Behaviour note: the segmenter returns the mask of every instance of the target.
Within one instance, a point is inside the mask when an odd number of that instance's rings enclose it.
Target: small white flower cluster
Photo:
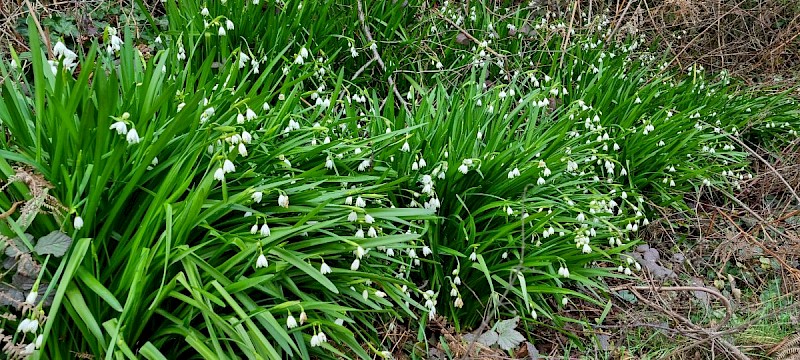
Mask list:
[[[115,118],[117,121],[112,124],[108,129],[116,131],[120,135],[126,135],[126,141],[130,144],[138,144],[141,140],[135,128],[131,125],[131,129],[128,129],[127,124],[130,117],[130,113],[124,112],[119,118]]]
[[[77,54],[71,50],[67,48],[63,42],[58,41],[53,49],[53,54],[57,60],[48,60],[52,74],[56,75],[58,71],[59,60],[63,63],[64,68],[70,71],[74,70],[77,65]]]
[[[108,37],[108,43],[106,47],[106,50],[109,55],[113,55],[120,51],[122,43],[121,38],[117,36],[117,29],[109,26],[106,30]]]

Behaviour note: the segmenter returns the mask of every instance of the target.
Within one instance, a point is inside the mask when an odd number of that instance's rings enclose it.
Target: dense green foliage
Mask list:
[[[61,45],[46,52],[36,33],[30,36],[31,53],[14,55],[15,66],[0,64],[3,81],[0,97],[0,126],[3,130],[0,170],[6,180],[21,172],[40,173],[53,187],[47,192],[64,205],[23,224],[15,214],[0,224],[3,236],[44,235],[59,228],[76,240],[61,260],[36,254],[50,303],[36,302],[48,316],[30,310],[26,316],[41,320],[44,347],[33,356],[59,360],[74,352],[114,358],[367,358],[390,355],[374,326],[402,322],[416,328],[440,313],[464,329],[517,315],[526,327],[562,325],[570,297],[601,302],[604,278],[628,275],[637,268],[625,253],[647,221],[651,205],[683,207],[682,194],[706,187],[734,187],[746,176],[747,155],[730,137],[746,129],[759,136],[796,136],[797,110],[786,97],[737,93],[723,74],[712,77],[693,67],[686,75],[660,71],[661,60],[648,53],[638,39],[611,41],[604,19],[583,19],[594,26],[564,44],[564,23],[539,17],[536,9],[497,10],[478,4],[468,11],[442,3],[427,17],[417,16],[425,5],[366,1],[363,19],[375,42],[366,41],[357,5],[328,2],[187,1],[165,3],[169,25],[154,42],[154,54],[141,54],[132,36],[107,28],[101,43],[75,55]],[[40,199],[19,181],[0,195],[2,210],[18,199]],[[454,24],[464,25],[481,43],[465,42]],[[384,69],[372,58],[379,52]]]

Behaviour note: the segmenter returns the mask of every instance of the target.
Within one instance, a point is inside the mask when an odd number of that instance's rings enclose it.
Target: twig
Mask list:
[[[476,38],[464,29],[448,18],[442,14],[437,12],[440,18],[444,20],[454,27],[462,33],[469,39],[477,44],[482,42]],[[504,56],[500,54],[487,45],[485,48],[488,52],[500,58],[504,58]]]
[[[689,346],[687,349],[698,346],[703,343],[715,340],[722,346],[729,351],[730,355],[739,360],[749,360],[750,358],[733,345],[724,339],[717,337],[718,333],[711,333],[699,326],[694,324],[688,319],[668,309],[666,309],[656,304],[642,296],[636,289],[637,287],[631,286],[627,288],[641,301],[651,307],[658,310],[671,317],[680,321],[694,331],[700,333],[705,337]],[[687,289],[696,288],[693,290],[708,290],[698,287],[682,287]],[[680,349],[676,349],[664,358],[672,358],[673,354]],[[646,289],[650,290],[650,287],[643,287]]]
[[[751,154],[757,158],[769,168],[778,178],[782,182],[797,201],[798,205],[800,205],[800,196],[796,193],[794,189],[780,173],[766,160],[762,157],[755,151],[737,137],[731,134],[727,134],[729,139],[733,140],[741,146]]]
[[[372,58],[355,72],[351,79],[351,80],[355,80],[373,61],[375,61],[376,58]]]
[[[386,66],[376,48],[370,46],[375,42],[365,20],[365,14],[361,0],[358,0],[357,3],[359,20],[360,22],[373,54],[374,60],[376,60],[381,67],[384,72],[386,72]],[[408,104],[398,90],[392,74],[389,74],[388,78],[388,82],[396,96],[399,101],[407,108]]]
[[[42,27],[34,11],[33,7],[28,0],[25,0],[25,4],[26,4],[30,12],[31,18],[35,24],[39,32],[40,37],[44,40],[48,54],[50,58],[55,58],[49,38]],[[38,51],[37,49],[31,49],[33,52],[34,50]]]
[[[618,286],[609,290],[616,291],[624,289],[662,291],[701,291],[709,293],[720,300],[726,309],[726,317],[717,325],[715,330],[720,328],[724,324],[728,323],[733,314],[733,308],[727,298],[715,289],[701,286],[661,286],[657,287],[651,286],[634,286],[629,285],[625,286]]]

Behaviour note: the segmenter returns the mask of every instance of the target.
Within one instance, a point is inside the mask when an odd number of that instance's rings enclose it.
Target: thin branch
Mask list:
[[[381,67],[384,72],[387,72],[386,66],[377,49],[371,46],[375,42],[365,20],[365,14],[361,0],[358,0],[357,3],[359,20],[360,22],[373,54],[374,60],[376,60]],[[388,78],[388,82],[396,96],[403,105],[403,106],[407,108],[408,104],[398,90],[392,74],[389,74]]]

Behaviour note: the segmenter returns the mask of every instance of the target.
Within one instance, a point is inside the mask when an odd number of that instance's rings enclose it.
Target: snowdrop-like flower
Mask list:
[[[25,318],[21,321],[18,327],[17,332],[22,332],[23,334],[27,332],[34,333],[37,331],[39,325],[38,320]]]
[[[422,252],[423,256],[427,256],[431,254],[432,254],[432,252],[429,246],[425,245],[424,247],[423,245]]]
[[[267,237],[271,235],[271,230],[267,223],[266,223],[262,225],[260,229],[260,232],[262,236]]]
[[[234,30],[234,23],[229,19],[227,20],[226,21],[226,26],[227,30]]]
[[[369,214],[365,214],[364,219],[364,221],[368,224],[370,224],[374,223],[374,218]]]
[[[567,267],[560,267],[558,270],[558,275],[564,277],[564,278],[568,278],[570,277],[570,273]]]
[[[254,234],[258,233],[259,229],[259,228],[258,224],[253,224],[250,230],[250,233],[254,235]]]
[[[368,230],[367,235],[372,238],[376,238],[378,236],[375,228],[371,226]]]
[[[298,326],[298,325],[296,320],[290,312],[289,314],[286,321],[286,325],[288,329],[292,329]]]
[[[546,181],[544,178],[540,177],[539,177],[537,181],[537,184],[539,185],[543,185],[547,182]]]
[[[464,164],[463,164],[458,167],[458,171],[459,171],[463,174],[467,174],[469,170],[468,166]]]
[[[407,141],[402,145],[401,150],[401,151],[405,152],[409,152],[410,150],[410,146],[408,142]]]
[[[225,175],[225,171],[221,168],[217,168],[214,174],[214,179],[219,181],[223,181],[225,178],[224,173]]]
[[[364,233],[363,228],[359,228],[354,235],[354,237],[359,238],[364,238],[365,234]]]
[[[317,334],[314,334],[311,339],[310,342],[310,346],[312,347],[316,347],[320,345],[321,343]]]
[[[309,53],[307,49],[304,46],[300,48],[299,54],[300,56],[305,59],[306,58],[309,56]]]
[[[223,164],[222,168],[225,173],[230,173],[235,172],[235,167],[234,165],[230,160],[226,159]]]
[[[366,254],[366,250],[362,247],[360,246],[359,245],[355,251],[355,254],[358,259],[360,259]]]
[[[507,215],[513,215],[513,211],[512,207],[509,206],[507,207],[506,208]]]
[[[332,271],[332,269],[323,261],[320,267],[320,270],[319,270],[322,275],[330,274]]]
[[[33,290],[31,291],[30,291],[26,298],[25,303],[27,303],[29,305],[36,305],[36,301],[38,296],[38,291]]]
[[[201,11],[201,15],[204,16],[208,16],[210,15],[209,11],[205,6]]]
[[[41,335],[38,335],[35,341],[35,348],[38,349],[41,347],[43,340],[43,334],[39,334]]]
[[[350,267],[351,271],[357,271],[360,266],[360,261],[359,259],[355,259],[352,263]]]
[[[257,259],[256,264],[256,268],[264,268],[268,266],[268,261],[264,254],[262,253],[261,252]]]
[[[287,195],[281,194],[278,198],[278,204],[279,206],[284,208],[288,208],[289,204],[289,198]]]
[[[301,311],[301,313],[299,317],[299,324],[302,325],[307,321],[307,315],[305,311]]]
[[[349,205],[348,206],[353,204],[353,197],[351,196],[347,196],[344,202],[345,205]]]
[[[244,143],[239,143],[238,148],[238,154],[239,152],[240,156],[245,157],[248,155],[248,152],[246,147]]]
[[[32,355],[35,349],[35,343],[29,343],[31,344],[27,344],[20,352],[21,355]]]
[[[358,217],[357,213],[355,211],[351,211],[348,216],[348,220],[349,222],[353,222],[357,221]]]
[[[260,203],[262,201],[263,197],[263,193],[261,191],[257,191],[252,194],[252,198],[256,203]]]
[[[454,302],[454,306],[457,308],[462,308],[464,304],[464,303],[461,297],[457,297],[455,301]]]
[[[474,250],[469,257],[470,260],[474,262],[475,261],[477,261],[477,254]]]
[[[83,219],[79,216],[77,216],[74,218],[73,225],[76,230],[80,230],[83,227],[84,223]]]
[[[369,47],[371,50],[376,51],[377,49],[377,45],[374,41]]]
[[[221,25],[218,30],[218,35],[221,37],[226,35],[226,31]]]
[[[127,128],[126,124],[122,121],[118,121],[114,123],[110,126],[110,130],[114,130],[120,135],[126,135],[128,131]]]
[[[131,128],[128,132],[126,136],[126,139],[129,144],[138,144],[141,140],[136,130],[137,129]]]
[[[333,169],[334,165],[334,161],[333,161],[332,157],[328,157],[326,160],[325,167],[328,169]]]

